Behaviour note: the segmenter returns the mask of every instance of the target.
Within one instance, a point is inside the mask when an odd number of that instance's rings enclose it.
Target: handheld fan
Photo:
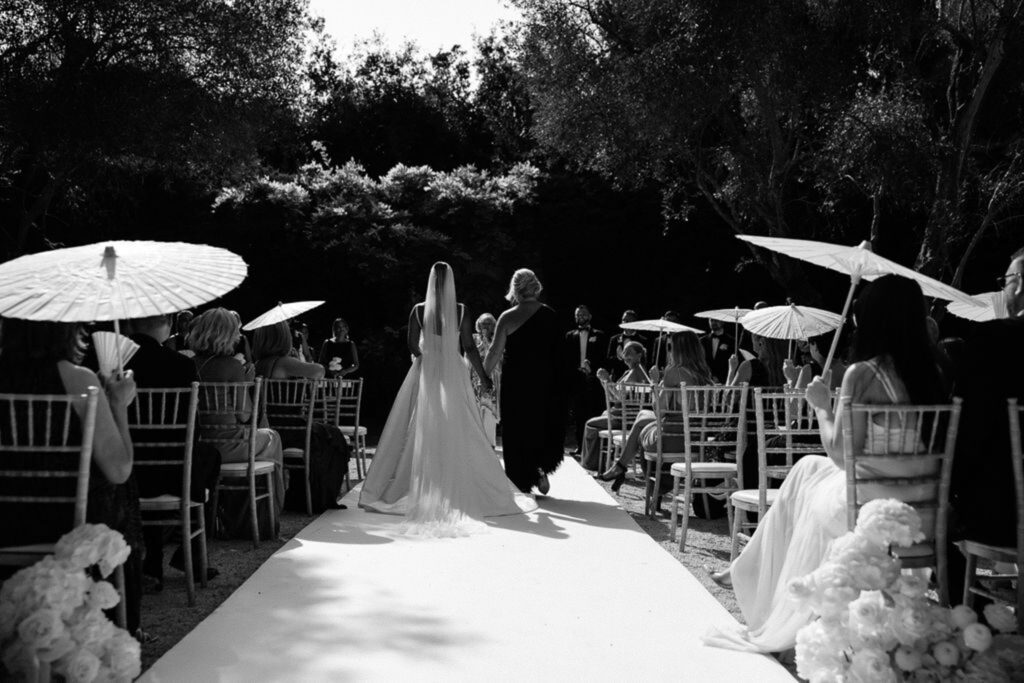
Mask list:
[[[92,338],[98,361],[100,374],[111,376],[132,358],[140,346],[128,337],[107,331],[101,331],[92,333]]]

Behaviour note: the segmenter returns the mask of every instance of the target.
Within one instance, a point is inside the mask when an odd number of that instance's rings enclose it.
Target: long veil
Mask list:
[[[446,263],[438,263],[431,269],[426,292],[421,339],[422,362],[413,435],[409,520],[406,533],[436,536],[460,536],[482,529],[484,516],[517,513],[523,511],[512,495],[510,483],[502,471],[486,433],[480,412],[476,406],[468,367],[459,350],[460,322],[453,273]]]

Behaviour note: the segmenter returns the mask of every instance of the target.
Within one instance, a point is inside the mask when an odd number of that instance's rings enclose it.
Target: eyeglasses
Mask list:
[[[1021,273],[1008,273],[1004,275],[997,278],[997,282],[1000,287],[1004,287],[1011,281],[1015,278],[1021,278]]]

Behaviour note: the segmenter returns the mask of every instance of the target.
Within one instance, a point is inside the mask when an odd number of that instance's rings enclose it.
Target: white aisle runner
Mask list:
[[[504,681],[793,681],[784,669],[768,657],[704,647],[699,638],[710,625],[735,621],[689,572],[640,529],[575,462],[569,458],[552,478],[551,493],[533,514],[496,519],[487,533],[459,539],[406,538],[395,534],[401,518],[358,511],[355,492],[346,498],[349,510],[324,513],[274,555],[224,603],[154,665],[142,679],[150,681]]]

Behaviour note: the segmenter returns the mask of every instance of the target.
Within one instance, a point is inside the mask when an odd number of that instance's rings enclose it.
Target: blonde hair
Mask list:
[[[252,352],[254,360],[258,361],[264,358],[273,358],[287,356],[292,349],[293,345],[290,326],[286,320],[275,324],[258,328],[253,332],[252,345]]]
[[[505,298],[512,304],[518,303],[525,298],[535,298],[543,291],[543,287],[540,281],[531,269],[521,268],[516,270],[511,279],[509,288]]]
[[[223,356],[230,356],[234,354],[235,345],[240,337],[240,324],[236,316],[226,309],[222,308],[214,308],[203,313],[194,319],[187,338],[188,347],[198,355]]]

